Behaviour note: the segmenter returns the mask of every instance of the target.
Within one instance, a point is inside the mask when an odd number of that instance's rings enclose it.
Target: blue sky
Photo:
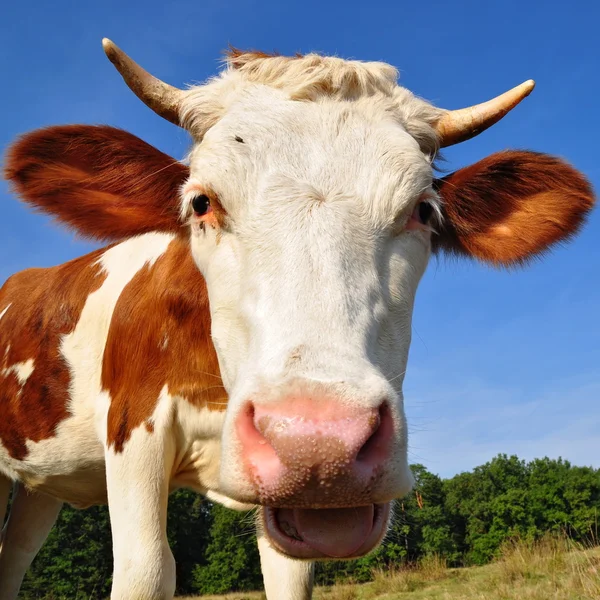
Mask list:
[[[441,106],[452,109],[485,100],[531,77],[538,82],[535,92],[503,121],[484,134],[446,152],[447,169],[458,168],[504,148],[529,148],[562,156],[584,172],[600,189],[600,161],[596,158],[600,51],[597,35],[600,7],[589,1],[434,1],[424,2],[321,0],[251,2],[242,0],[85,2],[57,0],[49,2],[7,4],[0,25],[4,51],[0,56],[3,92],[0,96],[0,146],[4,149],[18,134],[44,125],[70,123],[106,123],[124,128],[176,157],[183,157],[188,145],[187,134],[155,116],[130,93],[102,53],[100,38],[110,37],[149,70],[175,86],[202,80],[215,73],[221,50],[228,45],[289,53],[316,51],[367,60],[384,60],[400,68],[402,85]],[[405,394],[411,432],[411,459],[444,476],[472,468],[500,452],[515,453],[524,458],[563,456],[576,464],[600,466],[600,320],[600,211],[596,211],[578,239],[525,269],[505,273],[465,261],[433,260],[419,290]],[[0,283],[15,271],[31,266],[55,265],[93,248],[20,205],[1,183],[0,194],[4,211],[0,224]]]

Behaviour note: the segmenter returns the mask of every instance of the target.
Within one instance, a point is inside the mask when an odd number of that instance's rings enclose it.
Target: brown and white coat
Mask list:
[[[259,542],[268,598],[287,600],[310,598],[313,559],[360,556],[375,547],[385,534],[391,501],[411,489],[401,383],[410,341],[410,323],[414,294],[432,249],[472,257],[497,265],[518,264],[576,233],[594,201],[584,176],[559,159],[531,152],[502,152],[438,180],[431,167],[439,145],[464,139],[492,123],[526,94],[504,98],[504,105],[480,109],[483,121],[440,111],[397,86],[395,70],[384,64],[352,62],[312,55],[291,59],[235,52],[221,77],[183,93],[139,75],[129,85],[160,114],[187,127],[195,141],[186,166],[127,133],[110,127],[68,126],[43,129],[21,137],[8,152],[4,171],[19,198],[91,238],[110,242],[110,246],[51,269],[31,269],[12,276],[0,291],[0,506],[4,512],[11,485],[17,485],[0,552],[0,599],[15,598],[23,576],[65,501],[79,507],[109,502],[114,546],[113,599],[172,598],[175,570],[165,531],[168,492],[187,486],[233,508],[263,505]],[[108,54],[121,70],[132,69],[130,60],[109,43]]]

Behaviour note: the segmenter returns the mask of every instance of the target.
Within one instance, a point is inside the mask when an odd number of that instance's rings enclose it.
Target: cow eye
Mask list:
[[[198,216],[203,216],[209,211],[210,207],[210,200],[208,196],[204,195],[198,195],[193,198],[191,203],[195,214]]]
[[[434,210],[433,205],[429,202],[425,201],[421,201],[418,206],[417,211],[418,216],[419,220],[422,224],[427,224],[432,216]]]

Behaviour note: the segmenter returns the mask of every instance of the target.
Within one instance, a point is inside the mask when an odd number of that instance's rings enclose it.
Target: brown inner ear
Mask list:
[[[522,151],[506,151],[495,154],[439,180],[436,185],[444,201],[444,222],[440,231],[433,239],[434,250],[442,249],[452,254],[471,256],[496,265],[508,265],[523,262],[548,249],[551,245],[568,239],[577,232],[594,203],[594,195],[591,186],[582,174],[561,160],[545,154]]]
[[[5,165],[5,177],[10,181],[15,192],[27,203],[73,228],[84,236],[99,240],[116,241],[151,231],[178,232],[183,228],[179,220],[179,198],[180,188],[189,175],[189,168],[131,134],[115,128],[104,126],[70,125],[37,130],[22,137],[8,150]]]

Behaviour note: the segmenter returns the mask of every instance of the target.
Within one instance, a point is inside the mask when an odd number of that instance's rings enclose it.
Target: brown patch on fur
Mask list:
[[[305,348],[303,344],[300,344],[292,349],[286,361],[286,368],[289,369],[293,368],[297,363],[301,362],[303,358],[303,354],[305,353]]]
[[[434,250],[442,249],[453,254],[470,256],[497,265],[519,264],[545,251],[553,244],[570,239],[580,228],[595,201],[592,187],[581,173],[560,159],[545,154],[523,151],[507,151],[494,154],[436,182],[443,200],[444,222],[439,234],[433,237]]]
[[[283,56],[279,52],[275,51],[271,53],[267,53],[257,50],[241,50],[230,45],[228,49],[224,53],[228,64],[237,69],[256,59],[266,59]],[[284,57],[289,59],[296,58],[301,58],[304,56],[300,53],[296,53],[294,57]]]
[[[282,55],[278,52],[267,53],[259,50],[242,50],[231,45],[224,52],[225,57],[231,65],[237,68],[246,62],[246,61],[261,58],[271,58]],[[239,65],[235,62],[239,60],[243,60]]]
[[[0,312],[10,305],[0,322],[0,439],[13,459],[24,460],[28,454],[26,440],[37,442],[54,436],[59,423],[69,416],[68,409],[70,374],[60,350],[61,338],[75,329],[88,296],[100,287],[106,278],[97,262],[104,249],[53,268],[27,270],[10,277],[0,291]],[[34,359],[33,371],[23,386],[10,366]]]
[[[206,285],[191,256],[188,239],[176,238],[154,265],[142,268],[124,289],[116,305],[105,350],[102,374],[102,385],[110,394],[111,402],[108,414],[107,441],[118,452],[122,451],[133,430],[149,420],[156,406],[162,389],[167,386],[169,394],[183,397],[194,406],[220,411],[225,410],[227,399],[220,377],[218,363],[210,332],[211,326]],[[166,346],[160,342],[166,338],[169,342]]]
[[[49,214],[89,238],[113,241],[152,231],[178,232],[182,226],[179,220],[179,192],[189,173],[189,168],[129,133],[109,126],[70,125],[45,128],[26,134],[11,146],[7,154],[4,172],[14,191],[37,210]]]

